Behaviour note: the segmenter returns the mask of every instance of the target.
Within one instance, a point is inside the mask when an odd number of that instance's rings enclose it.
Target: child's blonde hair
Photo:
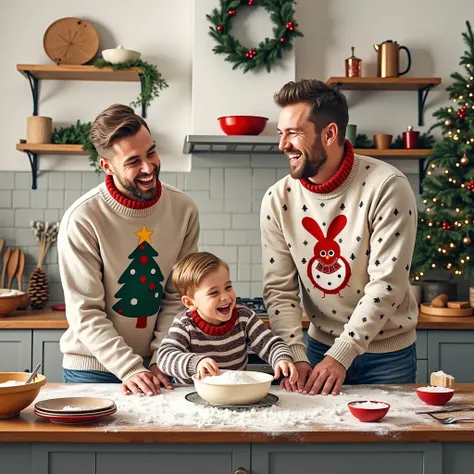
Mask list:
[[[172,268],[172,283],[177,289],[181,296],[193,296],[194,292],[199,285],[202,279],[209,274],[219,269],[220,266],[223,266],[229,270],[228,264],[216,256],[208,252],[197,252],[188,255],[176,263]]]

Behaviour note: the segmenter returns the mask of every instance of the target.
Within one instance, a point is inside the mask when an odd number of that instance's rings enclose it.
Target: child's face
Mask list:
[[[202,279],[198,287],[195,289],[193,297],[183,297],[183,302],[188,308],[197,310],[202,319],[210,324],[219,325],[229,320],[236,303],[236,295],[231,282],[229,272],[225,266],[221,265],[217,270],[209,274]]]

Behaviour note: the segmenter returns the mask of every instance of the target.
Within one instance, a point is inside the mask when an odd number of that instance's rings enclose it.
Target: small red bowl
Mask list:
[[[263,132],[267,123],[268,119],[267,117],[255,116],[233,115],[235,116],[223,116],[218,118],[221,129],[228,135],[258,135]]]
[[[366,408],[361,408],[356,406],[367,401],[355,401],[348,403],[348,407],[354,417],[358,419],[362,422],[375,422],[383,419],[388,412],[390,408],[390,404],[385,402],[373,401],[369,402],[383,404],[384,406],[380,408],[372,408],[374,409]]]
[[[419,388],[416,388],[416,392],[419,398],[424,402],[429,405],[434,405],[438,406],[443,405],[450,401],[454,395],[455,389],[449,389],[449,391],[438,392],[434,392],[428,391],[423,390],[423,386]]]

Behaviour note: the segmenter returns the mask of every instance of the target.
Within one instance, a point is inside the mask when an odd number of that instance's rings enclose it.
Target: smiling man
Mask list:
[[[416,327],[418,307],[409,285],[409,272],[416,235],[417,217],[416,199],[406,177],[397,169],[379,160],[354,154],[352,144],[345,139],[345,130],[348,123],[348,106],[343,94],[316,80],[303,80],[287,83],[275,96],[275,102],[281,109],[279,121],[280,148],[289,160],[290,174],[269,188],[262,201],[261,220],[264,296],[272,329],[291,347],[299,375],[296,385],[283,379],[282,389],[312,394],[338,394],[343,383],[354,384],[413,383],[416,378]],[[310,320],[308,347],[303,343],[301,306]]]
[[[156,366],[157,351],[174,318],[183,308],[180,298],[169,278],[171,267],[180,259],[197,250],[199,231],[198,211],[193,201],[182,192],[159,181],[160,160],[148,126],[129,106],[112,105],[97,116],[91,128],[90,137],[100,156],[100,165],[106,174],[105,181],[77,200],[66,212],[61,222],[58,243],[59,264],[66,305],[66,315],[69,327],[61,339],[60,346],[63,353],[64,381],[74,383],[121,383],[124,393],[145,394],[159,394],[161,384],[171,390],[170,380]]]

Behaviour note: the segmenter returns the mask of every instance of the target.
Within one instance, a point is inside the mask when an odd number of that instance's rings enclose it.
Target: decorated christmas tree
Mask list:
[[[425,208],[420,213],[417,241],[412,266],[413,278],[418,281],[428,269],[442,269],[450,272],[452,276],[461,275],[468,278],[474,275],[474,247],[472,243],[474,236],[474,37],[470,22],[466,22],[467,30],[462,35],[467,47],[459,63],[463,68],[463,74],[456,72],[450,75],[454,82],[447,88],[452,105],[438,110],[433,115],[439,120],[432,128],[441,126],[442,138],[434,147],[433,153],[427,163],[427,171],[422,183],[423,187],[422,197]]]
[[[156,315],[159,311],[163,295],[163,289],[161,282],[165,279],[154,257],[159,255],[151,245],[151,238],[152,231],[143,226],[142,230],[135,233],[140,239],[137,247],[128,257],[132,261],[123,273],[118,281],[122,286],[114,296],[120,300],[113,307],[114,311],[125,317],[137,318],[136,328],[146,328],[147,324],[147,317]]]

